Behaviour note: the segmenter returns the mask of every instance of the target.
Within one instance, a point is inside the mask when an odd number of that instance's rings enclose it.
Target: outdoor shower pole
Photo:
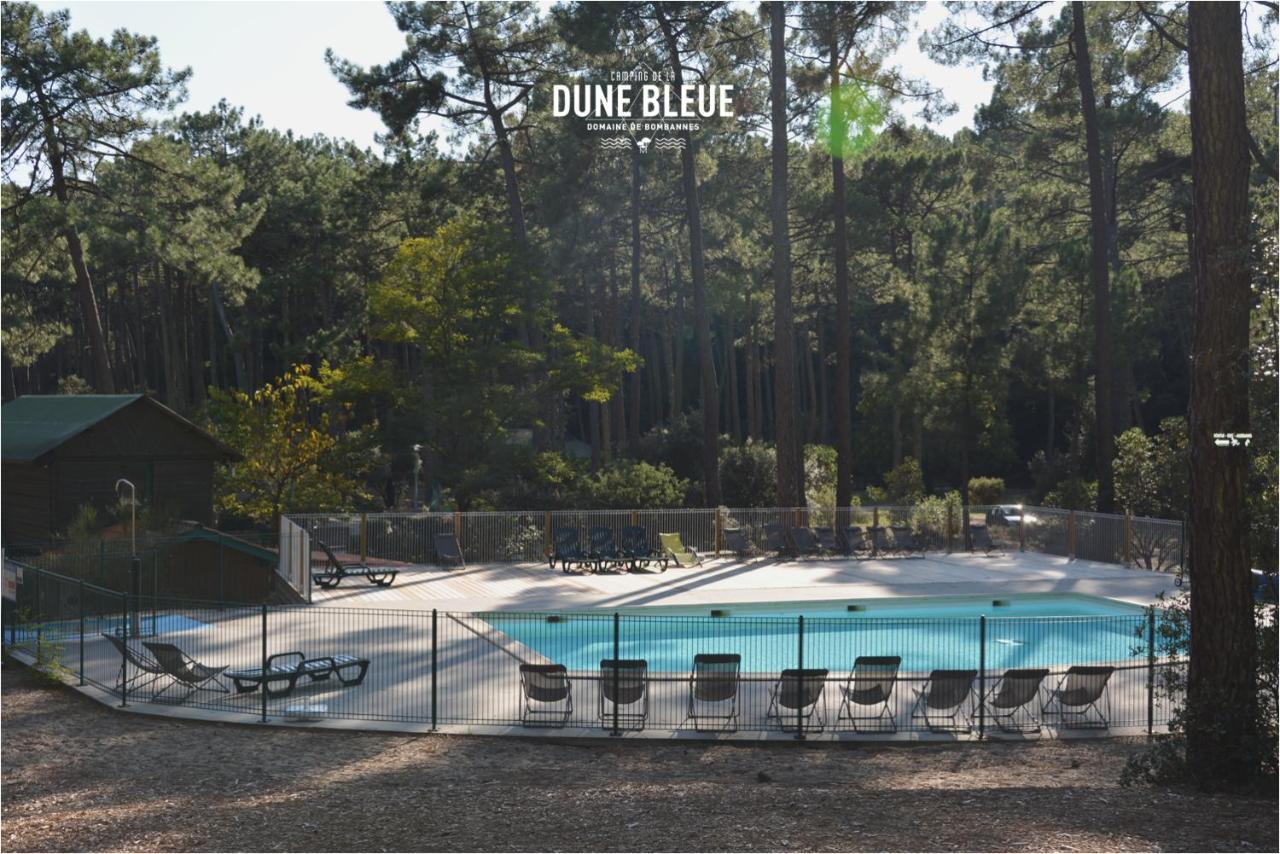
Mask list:
[[[121,678],[121,707],[127,706],[128,680],[128,655],[122,655]],[[122,639],[124,644],[128,645],[127,627],[129,619],[129,593],[121,593],[122,605],[122,613],[121,630],[123,634]]]
[[[136,487],[129,479],[119,478],[114,485],[118,496],[122,485],[127,486],[130,492],[131,523],[130,528],[131,536],[130,579],[130,593],[136,597],[140,597],[141,591],[141,562],[136,550]],[[142,635],[136,617],[129,627],[129,634],[135,637]],[[135,600],[135,609],[138,604]]]

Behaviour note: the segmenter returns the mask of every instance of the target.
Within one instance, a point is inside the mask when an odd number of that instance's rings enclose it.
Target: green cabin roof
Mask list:
[[[142,400],[158,408],[188,429],[195,431],[232,458],[239,457],[236,453],[175,412],[142,394],[89,395],[26,395],[4,404],[0,411],[0,458],[9,462],[32,462],[88,429],[130,405]]]

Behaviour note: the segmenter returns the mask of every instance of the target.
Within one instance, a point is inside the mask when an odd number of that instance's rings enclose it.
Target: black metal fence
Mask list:
[[[301,719],[398,722],[420,728],[568,728],[600,734],[781,731],[800,737],[944,733],[963,738],[1037,732],[1055,734],[1085,726],[1130,734],[1163,730],[1171,719],[1172,701],[1159,690],[1161,670],[1185,664],[1164,654],[1159,612],[1079,617],[867,617],[856,614],[812,616],[490,612],[484,613],[210,603],[121,594],[69,576],[9,565],[23,572],[15,602],[6,602],[3,636],[6,647],[83,685],[95,686],[121,704],[175,704],[264,720]]]

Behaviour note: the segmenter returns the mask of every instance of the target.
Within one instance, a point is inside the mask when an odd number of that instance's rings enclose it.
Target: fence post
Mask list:
[[[224,575],[225,571],[224,562],[224,546],[222,533],[218,532],[218,566],[219,588],[219,603],[225,603],[226,599],[225,592],[225,579]]]
[[[1067,557],[1068,561],[1074,560],[1076,555],[1076,516],[1074,510],[1069,510],[1068,519],[1067,542]]]
[[[1155,651],[1155,606],[1149,606],[1147,616],[1147,640],[1148,652],[1147,685],[1147,734],[1149,739],[1153,738],[1154,722],[1154,693],[1156,656]]]
[[[465,546],[463,542],[462,529],[462,519],[461,514],[456,510],[453,514],[453,527],[455,535],[458,540],[460,550],[464,550]]]
[[[544,511],[544,550],[543,555],[545,559],[552,554],[551,541],[551,515],[550,511]]]
[[[367,563],[367,514],[362,512],[360,518],[359,537],[360,559],[362,563]]]
[[[879,527],[879,505],[873,507],[873,527]]]
[[[261,719],[264,724],[267,720],[267,692],[268,684],[265,680],[268,664],[267,628],[268,608],[265,602],[262,606],[262,632],[261,655],[261,669],[264,679],[261,689]]]
[[[978,677],[979,681],[978,704],[978,736],[981,741],[985,736],[985,665],[986,619],[985,615],[979,615],[979,664]]]
[[[129,604],[128,592],[121,594],[122,603],[121,636],[123,643],[128,644]],[[127,706],[128,683],[128,656],[122,656],[121,675],[121,707]]]
[[[435,731],[437,727],[437,686],[438,658],[437,654],[438,646],[438,612],[433,607],[431,621],[431,730]]]
[[[719,512],[719,508],[716,508],[714,522],[714,548],[717,558],[721,549],[722,539],[722,527],[723,523],[721,514]]]
[[[802,613],[798,618],[798,675],[796,721],[796,740],[805,740],[803,726],[803,705],[805,685],[804,674],[804,617]],[[781,716],[781,707],[778,712]]]
[[[79,685],[85,685],[85,675],[84,671],[85,651],[84,643],[85,635],[85,583],[83,577],[78,580],[79,586],[79,593],[78,597],[79,603]]]
[[[1026,528],[1025,524],[1026,512],[1024,507],[1020,506],[1019,525],[1019,548],[1020,552],[1026,552]]]
[[[620,677],[619,659],[620,655],[620,617],[618,612],[613,613],[613,663],[611,676],[613,684],[613,712],[612,719],[613,727],[610,736],[620,736],[619,719]]]
[[[1130,511],[1126,510],[1124,515],[1123,530],[1123,565],[1129,568],[1132,564],[1132,517]]]
[[[948,554],[953,551],[953,518],[954,512],[952,506],[948,504],[946,513],[945,548]]]

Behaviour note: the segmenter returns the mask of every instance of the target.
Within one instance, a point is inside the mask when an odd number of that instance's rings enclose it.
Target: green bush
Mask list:
[[[655,466],[643,461],[617,461],[597,472],[589,482],[591,507],[604,509],[675,508],[682,506],[689,487],[688,481],[677,476],[671,468],[665,465]]]
[[[1081,511],[1095,511],[1097,504],[1097,481],[1087,481],[1080,477],[1073,476],[1059,483],[1057,487],[1046,494],[1043,499],[1044,506],[1048,507]]]
[[[573,509],[588,505],[591,489],[585,465],[555,451],[537,452],[527,446],[507,446],[496,451],[482,464],[467,470],[462,479],[454,488],[458,508],[464,510],[544,510]]]
[[[701,456],[703,447],[701,414],[699,410],[684,413],[674,419],[671,425],[656,427],[642,436],[639,451],[639,458],[654,465],[666,464],[679,476],[694,481],[701,481],[703,472]]]
[[[767,444],[749,441],[739,446],[726,446],[720,452],[720,481],[723,503],[730,507],[770,507],[775,503],[777,462],[775,449]]]
[[[804,462],[805,494],[807,502],[811,507],[832,507],[835,503],[837,472],[837,453],[833,446],[809,444],[804,447]]]
[[[999,504],[1003,497],[1005,488],[1004,479],[997,477],[974,477],[969,480],[968,487],[969,503],[977,505],[992,505]]]

